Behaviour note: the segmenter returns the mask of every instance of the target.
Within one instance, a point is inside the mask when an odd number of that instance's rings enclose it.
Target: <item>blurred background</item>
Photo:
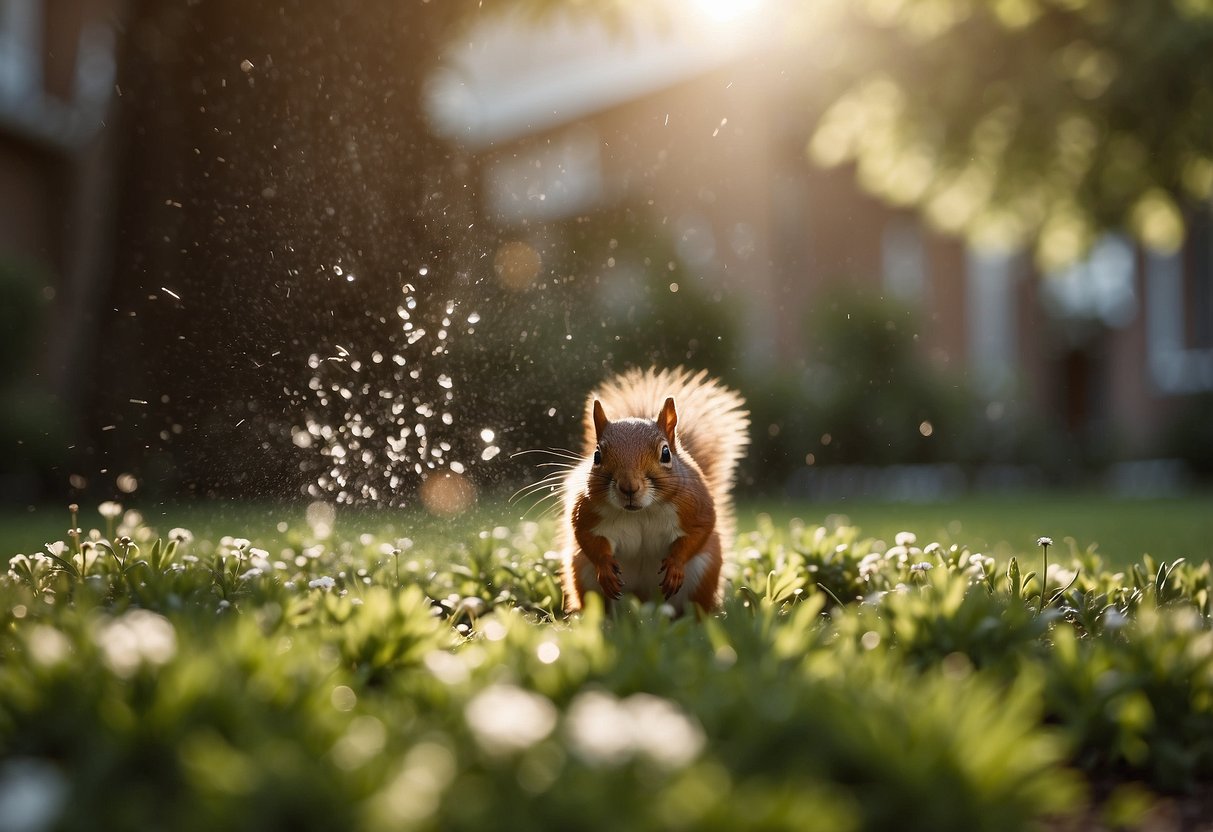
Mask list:
[[[575,447],[586,392],[609,372],[651,364],[708,368],[744,393],[755,417],[743,493],[776,501],[937,500],[1068,487],[1150,498],[1190,493],[1213,477],[1213,7],[1203,0],[1126,4],[1089,0],[663,0],[659,3],[423,0],[182,0],[0,0],[0,500],[11,507],[115,498],[160,503],[205,498],[428,507],[447,514],[540,477],[531,448]]]

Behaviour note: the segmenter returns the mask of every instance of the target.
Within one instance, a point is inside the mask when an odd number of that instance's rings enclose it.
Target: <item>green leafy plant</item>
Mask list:
[[[1123,572],[1111,572],[1091,548],[1023,573],[1027,552],[1003,563],[960,545],[925,544],[906,531],[889,544],[844,525],[776,527],[767,517],[739,541],[729,594],[718,616],[673,620],[658,606],[624,603],[610,617],[594,602],[574,620],[561,618],[550,525],[526,523],[431,547],[373,533],[348,538],[296,528],[273,554],[242,538],[198,539],[182,528],[160,536],[137,512],[109,508],[105,530],[76,530],[41,553],[14,556],[0,585],[0,796],[21,784],[55,827],[290,828],[585,828],[1014,829],[1085,810],[1089,797],[1084,781],[1140,781],[1159,791],[1193,792],[1213,778],[1213,646],[1208,617],[1209,565],[1147,558]]]

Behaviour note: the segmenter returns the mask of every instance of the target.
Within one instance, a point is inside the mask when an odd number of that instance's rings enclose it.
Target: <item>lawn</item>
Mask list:
[[[1001,497],[967,497],[948,502],[927,504],[843,502],[825,505],[742,501],[738,511],[738,531],[752,531],[763,513],[772,517],[778,530],[795,517],[807,523],[855,524],[863,535],[892,541],[898,531],[914,531],[922,541],[959,542],[1002,558],[1031,548],[1038,536],[1051,536],[1061,547],[1069,536],[1083,549],[1094,543],[1111,564],[1126,564],[1147,553],[1168,560],[1181,557],[1198,562],[1213,558],[1213,494],[1205,492],[1164,500],[1125,500],[1092,493],[1047,492]],[[163,533],[174,527],[187,528],[200,536],[216,539],[224,535],[247,537],[266,549],[281,546],[285,536],[281,530],[298,526],[306,520],[305,505],[272,505],[253,502],[205,502],[144,506],[135,501],[149,524]],[[336,515],[335,526],[345,534],[365,533],[441,542],[471,537],[483,529],[517,524],[526,507],[488,499],[466,515],[452,520],[430,517],[422,512],[342,509]],[[44,543],[64,538],[69,524],[66,507],[44,506],[32,511],[0,511],[0,555],[40,550]],[[82,525],[104,527],[93,506],[83,506]],[[552,522],[549,518],[537,518],[543,526]]]
[[[1097,543],[1099,552],[1112,564],[1126,564],[1148,554],[1167,559],[1182,557],[1196,561],[1213,560],[1213,493],[1200,492],[1176,498],[1144,500],[1118,499],[1091,492],[1045,492],[998,497],[966,497],[949,502],[929,504],[845,502],[807,507],[780,505],[764,507],[776,520],[777,526],[795,515],[809,522],[823,522],[831,515],[838,515],[859,528],[863,534],[891,540],[898,531],[911,530],[921,539],[979,547],[1001,559],[1030,548],[1038,537],[1050,536],[1060,544],[1072,537],[1080,549]]]

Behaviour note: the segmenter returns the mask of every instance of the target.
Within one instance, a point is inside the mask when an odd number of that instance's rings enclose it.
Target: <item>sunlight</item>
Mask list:
[[[762,0],[691,0],[692,7],[709,18],[717,22],[729,22],[753,13],[761,4]]]

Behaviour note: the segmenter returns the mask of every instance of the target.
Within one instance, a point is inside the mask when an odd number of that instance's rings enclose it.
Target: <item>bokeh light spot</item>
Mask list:
[[[513,241],[502,244],[497,250],[494,261],[494,269],[499,280],[504,287],[512,291],[522,291],[530,287],[536,279],[542,266],[542,260],[538,252],[525,242]]]
[[[474,485],[465,477],[455,472],[445,471],[432,474],[425,478],[420,488],[420,498],[427,511],[436,515],[448,517],[457,515],[468,509],[475,500],[476,492]]]

